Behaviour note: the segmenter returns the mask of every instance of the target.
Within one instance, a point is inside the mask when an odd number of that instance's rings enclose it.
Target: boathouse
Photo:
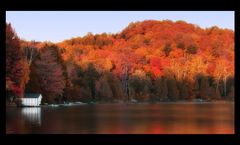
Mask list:
[[[26,93],[22,99],[21,97],[21,106],[39,106],[41,104],[42,96],[41,94],[37,93]]]

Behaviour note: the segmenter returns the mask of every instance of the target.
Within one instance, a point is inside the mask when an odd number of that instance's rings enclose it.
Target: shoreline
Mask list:
[[[172,102],[174,101],[171,101],[167,102],[105,102],[83,103],[78,103],[72,102],[68,104],[52,104],[36,106],[37,107],[65,107],[82,106],[99,105],[152,105],[163,104],[161,105],[168,104],[183,104],[181,105],[188,104],[235,104],[235,102],[233,101],[205,101],[201,102],[193,101],[180,101]],[[17,107],[17,105],[13,104],[8,105],[7,103],[6,106],[7,107]],[[34,105],[33,107],[35,107]]]

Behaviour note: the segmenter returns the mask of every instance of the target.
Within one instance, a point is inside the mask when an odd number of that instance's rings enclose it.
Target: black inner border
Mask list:
[[[134,0],[93,0],[84,1],[78,0],[66,0],[68,1],[61,0],[57,1],[49,0],[34,1],[18,0],[7,0],[4,5],[0,4],[1,10],[2,22],[1,20],[2,32],[2,46],[5,46],[5,31],[4,29],[6,21],[5,20],[5,11],[38,11],[36,10],[45,11],[53,10],[56,11],[64,11],[68,10],[73,11],[80,11],[84,10],[91,11],[114,11],[118,10],[123,11],[127,10],[134,11],[166,11],[164,10],[173,11],[182,10],[186,11],[197,10],[206,11],[204,10],[217,11],[235,11],[235,87],[239,86],[238,81],[239,64],[238,58],[240,58],[238,51],[239,51],[240,8],[237,9],[237,0],[201,0],[197,1],[189,0],[176,0],[172,1],[154,0],[145,0],[147,1],[139,0],[140,1]],[[132,144],[136,143],[141,144],[174,144],[193,145],[214,144],[220,145],[224,144],[231,145],[239,144],[240,136],[239,138],[240,132],[239,113],[238,109],[240,105],[239,93],[238,89],[235,88],[235,134],[231,135],[47,135],[6,135],[6,123],[5,116],[6,112],[5,103],[5,77],[4,73],[5,69],[5,50],[3,47],[0,54],[1,68],[2,70],[0,74],[2,75],[1,80],[1,98],[0,96],[1,110],[0,116],[1,126],[1,142],[12,144],[20,143],[25,144],[72,144],[99,144],[99,145],[119,143],[120,144]]]

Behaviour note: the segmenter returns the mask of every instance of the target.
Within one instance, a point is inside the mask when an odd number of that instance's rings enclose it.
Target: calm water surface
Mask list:
[[[55,107],[21,108],[9,107],[7,108],[6,123],[6,133],[51,133],[78,134],[145,134],[202,134],[230,134],[234,133],[234,103],[225,103],[211,104],[207,103],[205,104],[127,104],[110,104],[88,105],[65,107]]]

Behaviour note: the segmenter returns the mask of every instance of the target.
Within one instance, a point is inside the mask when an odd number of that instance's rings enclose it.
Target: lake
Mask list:
[[[27,107],[23,108],[9,107],[6,108],[6,133],[9,134],[33,134],[37,133],[58,134],[234,134],[234,103],[226,103],[204,103],[200,104],[188,103],[169,103],[147,104],[106,104],[86,105],[62,107]]]

